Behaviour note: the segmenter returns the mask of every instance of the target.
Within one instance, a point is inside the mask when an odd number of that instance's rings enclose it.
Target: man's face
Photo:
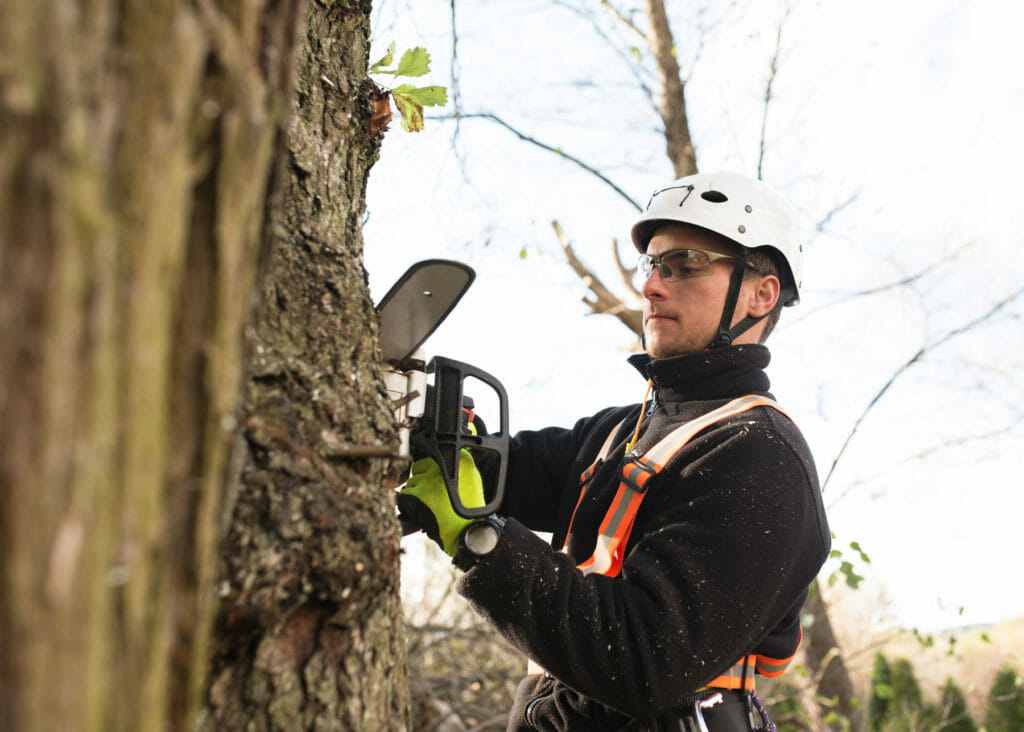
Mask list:
[[[729,259],[711,263],[711,274],[666,283],[655,267],[640,289],[644,299],[643,315],[646,352],[657,359],[705,350],[717,335],[719,323],[725,303],[731,274],[735,262]],[[667,224],[658,228],[648,244],[647,253],[654,256],[676,249],[690,248],[735,255],[714,235],[692,227],[678,224]],[[740,318],[741,303],[737,303],[736,316]]]

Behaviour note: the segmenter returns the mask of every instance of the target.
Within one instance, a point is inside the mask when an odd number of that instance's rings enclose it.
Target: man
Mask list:
[[[645,354],[631,358],[653,394],[640,405],[606,409],[567,428],[521,432],[513,438],[502,515],[471,522],[454,514],[433,461],[419,460],[399,499],[400,510],[440,543],[463,571],[458,590],[505,638],[544,670],[522,680],[509,723],[509,730],[704,729],[713,731],[754,729],[754,674],[780,674],[800,644],[799,614],[810,584],[828,555],[830,539],[813,461],[801,434],[768,394],[766,337],[783,305],[797,303],[800,256],[795,211],[771,188],[736,174],[720,173],[685,177],[655,192],[632,232],[643,280]],[[476,472],[469,452],[462,453],[459,489],[466,505],[483,505],[482,486],[494,473],[484,455]],[[554,532],[550,547],[529,530]]]

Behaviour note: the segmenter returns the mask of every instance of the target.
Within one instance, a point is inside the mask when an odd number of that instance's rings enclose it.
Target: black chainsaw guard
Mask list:
[[[504,386],[492,375],[472,365],[438,355],[427,366],[427,373],[434,376],[432,388],[428,392],[424,412],[411,438],[414,451],[433,458],[439,465],[452,506],[456,513],[465,518],[480,518],[494,513],[502,504],[509,452],[508,401]],[[481,507],[466,507],[460,497],[458,487],[460,451],[465,448],[492,453],[497,457],[498,473],[493,495],[487,496],[487,504]],[[468,400],[464,392],[465,380],[471,377],[483,383],[493,390],[498,399],[499,423],[497,431],[489,435],[474,435],[468,429],[463,416],[463,407]]]

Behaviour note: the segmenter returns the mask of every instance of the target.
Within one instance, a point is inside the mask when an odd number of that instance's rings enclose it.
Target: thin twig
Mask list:
[[[641,38],[646,40],[646,34],[629,18],[628,18],[611,2],[602,2],[602,4],[609,12],[629,29],[635,33]]]
[[[657,110],[654,92],[647,80],[641,75],[642,64],[638,64],[633,53],[622,48],[620,44],[616,44],[600,25],[595,14],[576,6],[564,3],[556,3],[561,7],[582,17],[590,22],[593,27],[594,31],[623,62],[635,80],[638,86],[652,103],[652,109]],[[633,24],[622,16],[617,9],[611,7],[610,3],[605,2],[601,4],[611,10],[613,15],[621,20],[633,31],[644,37],[643,33]]]
[[[458,64],[458,36],[456,26],[456,0],[451,0],[450,4],[451,12],[451,49],[450,72],[450,86],[452,105],[454,110],[455,130],[452,136],[452,147],[458,156],[456,143],[460,132],[460,117],[461,107],[460,84]]]
[[[899,290],[914,284],[936,270],[946,260],[939,260],[928,265],[918,272],[906,276],[898,280],[846,294],[832,299],[817,307],[809,310],[801,314],[801,320],[807,319],[823,311],[828,310],[855,299],[876,295],[895,290]]]
[[[759,148],[759,153],[757,169],[757,179],[763,179],[763,167],[767,146],[766,140],[769,111],[773,97],[773,86],[777,77],[779,60],[781,54],[783,29],[790,12],[788,5],[786,11],[777,28],[775,49],[770,63],[769,74],[765,90]]]
[[[488,113],[459,114],[459,119],[481,119],[493,122],[501,126],[525,142],[532,144],[569,161],[595,176],[610,187],[638,211],[643,211],[642,206],[606,176],[596,169],[559,148],[540,141],[514,127],[497,115]],[[454,119],[452,115],[433,118],[439,120]]]
[[[879,479],[880,477],[906,463],[923,460],[931,454],[953,448],[957,448],[977,442],[987,441],[1011,433],[1024,422],[1024,416],[1012,423],[1001,428],[980,434],[971,435],[953,440],[948,440],[920,451],[914,455],[910,456],[891,464],[869,477],[852,483],[830,502],[828,508],[830,509],[854,490],[859,487]]]
[[[901,376],[928,353],[940,347],[950,340],[971,330],[991,318],[1018,298],[1024,293],[1024,285],[1011,295],[997,303],[987,311],[971,321],[957,328],[952,329],[931,343],[923,346],[909,359],[894,372],[861,412],[836,455],[822,484],[822,493],[826,490],[839,462],[858,431],[860,426],[870,412],[881,400],[897,380]]]

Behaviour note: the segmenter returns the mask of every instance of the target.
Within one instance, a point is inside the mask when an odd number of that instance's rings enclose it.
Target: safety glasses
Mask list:
[[[638,272],[644,281],[649,277],[652,272],[656,269],[663,280],[669,283],[691,278],[705,276],[712,273],[712,264],[718,260],[731,261],[737,261],[739,257],[706,250],[685,248],[670,250],[659,255],[641,254],[638,261]]]

